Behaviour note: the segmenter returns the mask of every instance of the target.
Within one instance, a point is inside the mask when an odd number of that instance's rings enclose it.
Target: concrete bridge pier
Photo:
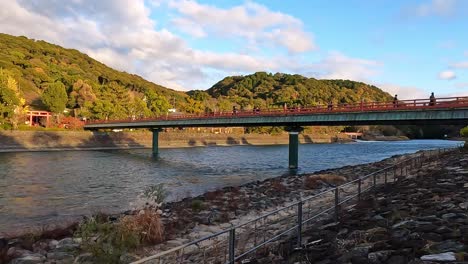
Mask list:
[[[163,130],[159,128],[155,129],[152,129],[152,154],[154,158],[157,158],[159,154],[159,141],[158,143],[159,137],[159,132],[160,132]]]
[[[299,140],[299,133],[304,130],[303,129],[302,127],[286,127],[286,129],[285,130],[289,132],[289,169],[293,170],[297,170],[298,168],[298,160]]]

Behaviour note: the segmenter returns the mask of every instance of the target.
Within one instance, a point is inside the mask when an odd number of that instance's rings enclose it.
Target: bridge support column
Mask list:
[[[159,132],[160,132],[163,130],[159,128],[157,129],[152,129],[152,153],[153,157],[158,157],[159,153]]]
[[[298,134],[304,129],[301,127],[287,127],[286,129],[289,133],[289,169],[294,170],[298,169],[298,157],[299,143],[299,139]]]

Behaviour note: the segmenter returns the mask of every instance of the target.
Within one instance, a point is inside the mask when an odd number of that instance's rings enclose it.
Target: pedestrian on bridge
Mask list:
[[[393,101],[393,107],[398,107],[398,101],[397,94],[395,94]]]
[[[328,110],[331,111],[333,110],[333,102],[331,99],[328,104]]]
[[[433,92],[432,92],[429,99],[429,106],[434,106],[436,103],[436,99]]]

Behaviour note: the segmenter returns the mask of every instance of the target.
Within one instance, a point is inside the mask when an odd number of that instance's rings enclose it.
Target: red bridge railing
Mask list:
[[[459,108],[468,107],[468,96],[463,97],[455,97],[437,98],[434,102],[429,99],[420,99],[404,100],[381,102],[364,102],[352,104],[320,105],[309,107],[269,108],[271,109],[243,110],[205,113],[201,114],[186,114],[162,115],[158,117],[146,118],[132,118],[116,120],[92,120],[87,122],[87,124],[116,123],[141,122],[146,121],[184,120],[185,119],[202,119],[225,118],[233,118],[257,116],[278,116],[301,115],[331,113],[364,112],[385,111],[418,110],[422,110],[446,108]]]

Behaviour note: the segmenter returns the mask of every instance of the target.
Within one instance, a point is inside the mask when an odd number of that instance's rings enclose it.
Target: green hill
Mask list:
[[[46,108],[41,99],[42,93],[52,84],[59,82],[64,85],[68,96],[67,107],[72,108],[80,107],[81,109],[85,108],[83,101],[89,100],[87,105],[90,109],[85,110],[97,116],[116,117],[127,116],[132,111],[118,108],[127,108],[132,106],[122,104],[116,96],[126,100],[126,104],[133,100],[136,105],[142,104],[138,99],[161,96],[164,102],[155,102],[155,107],[159,106],[161,111],[165,111],[164,107],[168,105],[168,100],[173,99],[177,102],[183,102],[186,97],[185,93],[169,89],[145,80],[139,76],[115,70],[74,49],[67,49],[42,41],[38,41],[24,37],[17,37],[5,34],[0,34],[0,68],[15,79],[27,102],[35,108],[42,109]],[[100,115],[97,105],[106,108],[110,104],[114,105],[116,109],[113,113]]]
[[[64,108],[73,109],[73,115],[96,119],[112,119],[134,117],[150,117],[166,113],[168,108],[175,107],[181,112],[198,113],[214,111],[230,111],[234,105],[242,109],[248,110],[254,107],[266,108],[297,105],[310,106],[327,103],[331,100],[335,103],[353,103],[362,101],[374,101],[391,100],[391,96],[374,86],[347,80],[319,80],[298,75],[259,72],[244,76],[231,76],[225,78],[206,91],[191,91],[186,93],[173,90],[145,80],[139,76],[115,70],[74,49],[67,49],[46,42],[4,34],[0,34],[0,123],[20,123],[19,110],[24,110],[27,106],[40,110],[50,110],[56,113],[63,113]]]
[[[256,106],[263,107],[280,106],[284,104],[290,105],[313,106],[319,104],[327,104],[330,100],[336,103],[352,103],[361,102],[391,100],[392,97],[387,93],[374,86],[359,82],[347,80],[319,80],[312,78],[307,78],[303,76],[279,73],[274,74],[262,72],[257,73],[245,76],[238,76],[226,77],[206,91],[209,95],[215,98],[226,98],[237,103],[242,107],[249,107]]]

